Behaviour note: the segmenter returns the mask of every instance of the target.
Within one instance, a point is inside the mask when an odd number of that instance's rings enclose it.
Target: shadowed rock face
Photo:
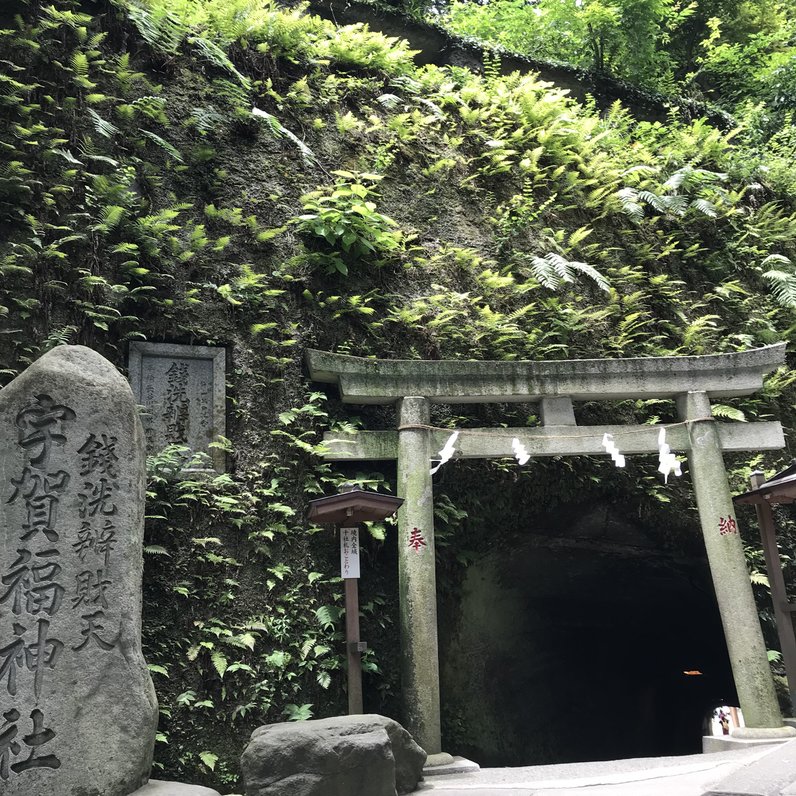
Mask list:
[[[4,721],[0,726],[0,791],[6,796],[126,796],[148,780],[158,715],[155,694],[141,651],[141,593],[144,496],[144,453],[141,426],[129,386],[115,368],[98,354],[84,347],[61,346],[46,354],[0,392],[0,662],[0,708]]]
[[[661,554],[641,528],[608,519],[603,508],[566,527],[531,528],[523,543],[489,552],[468,569],[460,604],[442,606],[448,621],[441,623],[442,700],[446,731],[453,736],[447,745],[485,765],[515,765],[693,753],[700,752],[704,713],[716,704],[735,701],[733,681],[708,569],[704,561]],[[685,671],[702,671],[703,675],[685,675]]]

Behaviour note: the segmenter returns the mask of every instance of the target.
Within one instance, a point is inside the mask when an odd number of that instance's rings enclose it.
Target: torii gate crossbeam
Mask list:
[[[736,685],[749,736],[787,736],[796,730],[782,725],[723,462],[723,451],[779,449],[785,446],[779,422],[718,423],[712,418],[710,398],[749,395],[762,387],[764,375],[784,363],[785,343],[743,352],[703,356],[539,362],[422,361],[369,359],[312,350],[305,355],[312,380],[336,384],[344,403],[397,405],[398,430],[325,435],[326,460],[397,460],[398,494],[406,500],[398,515],[400,600],[403,692],[407,727],[430,755],[441,751],[433,518],[432,452],[440,450],[451,431],[430,426],[430,403],[538,402],[543,425],[536,428],[461,429],[456,454],[466,458],[512,457],[511,439],[516,436],[531,456],[603,455],[602,435],[609,432],[622,453],[655,453],[660,426],[577,426],[572,401],[674,398],[681,421],[665,425],[670,448],[687,452],[706,549]]]

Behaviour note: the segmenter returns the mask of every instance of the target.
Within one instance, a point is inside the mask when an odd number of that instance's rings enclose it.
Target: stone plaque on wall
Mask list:
[[[146,408],[146,414],[142,417],[148,453],[152,454],[172,444],[185,445],[195,453],[206,453],[212,462],[205,468],[223,472],[225,468],[224,451],[209,448],[209,444],[225,434],[225,349],[216,347],[134,342],[130,344],[129,365],[129,377],[136,400]]]

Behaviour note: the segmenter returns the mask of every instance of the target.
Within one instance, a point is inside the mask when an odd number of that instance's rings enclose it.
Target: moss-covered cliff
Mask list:
[[[321,464],[315,448],[328,425],[356,418],[306,381],[301,365],[305,346],[380,357],[534,359],[714,353],[789,339],[794,323],[796,232],[790,164],[748,151],[704,121],[640,122],[617,104],[602,114],[529,75],[501,75],[500,64],[488,59],[481,77],[458,66],[416,66],[408,46],[355,25],[338,28],[301,10],[255,1],[6,2],[0,14],[0,373],[5,382],[47,348],[67,341],[89,345],[125,369],[127,341],[139,339],[227,346],[229,473],[211,481],[180,481],[173,452],[152,460],[145,635],[163,711],[158,758],[166,776],[231,786],[237,777],[236,759],[250,730],[262,722],[344,710],[339,614],[342,598],[332,536],[304,521],[306,501],[353,477],[388,487],[395,472],[368,473]],[[686,480],[665,487],[642,457],[620,473],[604,460],[551,461],[522,470],[502,464],[447,464],[438,489],[440,590],[455,600],[467,566],[496,543],[521,537],[528,523],[494,518],[509,487],[517,490],[528,518],[572,502],[606,501],[654,528],[658,542],[684,551],[697,531]],[[368,709],[397,712],[394,542],[377,527],[366,547],[362,630],[374,651],[366,660]],[[715,410],[724,417],[778,417],[791,429],[794,372],[784,368],[770,379],[763,394]],[[437,425],[534,424],[534,406],[438,408]],[[673,418],[669,401],[583,406],[582,420]],[[358,415],[371,429],[393,425],[392,412],[373,408]],[[735,476],[740,484],[749,462],[739,460]]]

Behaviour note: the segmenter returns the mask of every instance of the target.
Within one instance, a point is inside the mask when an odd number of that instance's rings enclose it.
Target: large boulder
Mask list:
[[[394,796],[413,792],[421,778],[426,755],[402,726],[389,718],[373,714],[334,717],[320,720],[265,725],[255,730],[241,760],[246,796],[351,796],[356,793],[371,796]]]

